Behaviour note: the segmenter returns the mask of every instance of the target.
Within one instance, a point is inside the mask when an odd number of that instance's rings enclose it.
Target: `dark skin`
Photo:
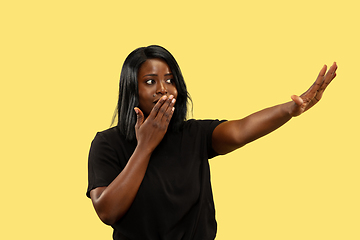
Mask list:
[[[134,109],[137,115],[137,122],[135,126],[136,136],[138,143],[136,148],[122,172],[117,176],[109,186],[93,189],[90,194],[94,207],[99,217],[105,224],[112,225],[122,217],[127,211],[133,202],[145,174],[151,154],[163,138],[166,132],[174,111],[175,100],[177,96],[177,91],[175,86],[171,79],[172,75],[170,70],[165,61],[158,59],[148,59],[141,67],[138,74],[139,100],[139,108]],[[326,73],[326,64],[321,70],[315,82],[306,92],[299,96],[291,95],[292,101],[261,110],[242,119],[224,122],[218,125],[214,130],[212,136],[212,146],[215,151],[220,154],[226,154],[251,142],[273,131],[287,122],[293,117],[300,115],[315,105],[322,97],[323,93],[328,85],[336,76],[337,66],[335,62]]]

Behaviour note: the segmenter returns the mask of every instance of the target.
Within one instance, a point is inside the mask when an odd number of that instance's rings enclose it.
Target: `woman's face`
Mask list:
[[[138,72],[138,80],[139,102],[139,107],[147,117],[154,106],[159,99],[164,95],[168,96],[173,95],[176,100],[178,94],[175,83],[173,80],[173,75],[169,67],[165,61],[161,59],[156,58],[146,60],[141,66]]]

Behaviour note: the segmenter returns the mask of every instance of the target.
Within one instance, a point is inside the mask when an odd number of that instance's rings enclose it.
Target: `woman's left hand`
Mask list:
[[[332,80],[336,77],[336,73],[337,67],[335,61],[326,74],[327,67],[328,66],[324,65],[319,74],[316,80],[312,86],[304,93],[300,97],[295,95],[291,96],[293,103],[290,109],[289,114],[293,117],[298,116],[309,109],[317,103],[322,97],[323,93]]]

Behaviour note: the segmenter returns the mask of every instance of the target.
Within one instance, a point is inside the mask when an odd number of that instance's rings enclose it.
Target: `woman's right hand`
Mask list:
[[[95,209],[100,219],[105,223],[109,225],[115,224],[128,210],[133,202],[143,179],[147,168],[152,151],[153,151],[163,138],[168,128],[169,123],[173,115],[175,100],[174,96],[170,95],[169,97],[163,96],[155,105],[146,119],[144,119],[144,113],[138,108],[134,108],[137,115],[137,122],[135,126],[136,136],[138,144],[135,150],[124,168],[117,177],[113,180],[111,184],[106,187],[98,187],[90,191],[90,195]]]
[[[139,108],[135,107],[134,109],[137,115],[137,121],[135,126],[136,136],[138,142],[138,146],[141,146],[144,151],[146,147],[151,153],[155,149],[163,138],[168,128],[169,124],[174,112],[175,99],[173,95],[168,96],[164,95],[160,99],[155,105],[151,111],[148,117],[145,119],[143,112]]]

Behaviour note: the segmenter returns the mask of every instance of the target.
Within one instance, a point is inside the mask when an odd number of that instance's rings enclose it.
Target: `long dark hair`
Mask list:
[[[118,121],[117,126],[122,134],[127,138],[125,139],[132,141],[136,139],[134,126],[135,126],[137,120],[134,108],[139,105],[138,90],[138,82],[137,77],[139,69],[144,62],[148,59],[159,58],[164,60],[168,65],[173,75],[178,94],[176,101],[176,108],[169,126],[169,129],[174,130],[178,130],[186,118],[187,112],[187,106],[188,100],[191,102],[190,96],[187,90],[185,82],[178,64],[175,59],[169,51],[162,47],[157,45],[150,45],[152,46],[138,48],[131,52],[125,60],[121,72],[119,86],[119,95],[116,114],[113,116],[113,122],[117,113]]]

